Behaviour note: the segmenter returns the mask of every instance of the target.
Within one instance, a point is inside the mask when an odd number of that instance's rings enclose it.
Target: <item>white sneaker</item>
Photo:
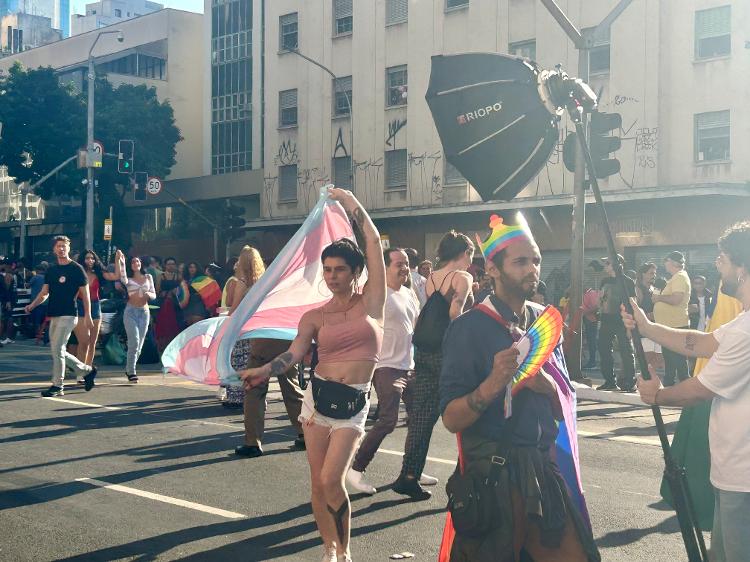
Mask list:
[[[363,472],[359,472],[351,468],[347,472],[346,477],[346,481],[353,490],[370,495],[374,495],[377,490],[372,485],[365,481]]]
[[[422,485],[428,485],[426,486],[435,485],[439,482],[438,478],[431,476],[423,472],[418,482]]]
[[[324,555],[320,562],[337,562],[337,557],[336,550],[335,546],[328,547],[324,546]]]
[[[348,554],[339,554],[337,558],[337,562],[352,562],[352,557]]]
[[[10,338],[6,338],[1,341],[0,342],[1,343],[4,345],[11,344],[9,343],[14,343],[14,340],[11,340]]]

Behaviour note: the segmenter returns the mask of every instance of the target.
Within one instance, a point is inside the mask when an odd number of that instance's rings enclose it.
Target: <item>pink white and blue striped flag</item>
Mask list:
[[[318,202],[300,228],[282,250],[256,284],[252,286],[232,316],[211,318],[192,325],[179,334],[163,352],[162,361],[165,370],[205,384],[237,384],[240,380],[229,362],[232,349],[237,340],[249,338],[270,338],[292,340],[296,336],[298,323],[303,313],[322,304],[332,297],[323,280],[323,271],[320,257],[324,248],[334,241],[346,237],[354,240],[353,231],[344,210],[338,202],[328,199],[328,186],[323,186]]]

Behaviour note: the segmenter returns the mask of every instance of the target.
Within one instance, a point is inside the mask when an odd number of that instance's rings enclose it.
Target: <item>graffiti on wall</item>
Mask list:
[[[349,153],[344,142],[342,129],[343,128],[339,127],[333,153],[333,158],[342,157],[348,157]],[[342,154],[338,153],[341,151]]]
[[[300,162],[299,156],[297,150],[297,145],[295,141],[289,140],[284,140],[279,146],[273,162],[277,165],[294,165]]]
[[[395,145],[396,137],[401,130],[405,127],[407,123],[407,119],[394,119],[389,122],[388,127],[388,135],[385,140],[385,145],[392,148],[397,148]]]

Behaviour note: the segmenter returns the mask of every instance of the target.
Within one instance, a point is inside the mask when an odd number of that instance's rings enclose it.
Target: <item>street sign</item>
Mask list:
[[[149,194],[154,196],[158,195],[161,191],[162,187],[162,180],[157,177],[149,177],[146,184],[146,189]]]
[[[105,219],[104,222],[104,235],[103,240],[108,241],[112,239],[112,235],[113,223],[112,219]]]
[[[104,148],[102,143],[98,141],[94,141],[92,144],[92,150],[86,150],[86,166],[84,167],[101,168],[102,166],[102,159],[104,152]]]

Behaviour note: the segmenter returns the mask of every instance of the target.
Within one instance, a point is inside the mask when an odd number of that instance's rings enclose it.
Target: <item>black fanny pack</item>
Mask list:
[[[316,411],[325,416],[336,419],[348,419],[361,412],[365,406],[369,393],[342,383],[327,380],[314,376],[311,378],[313,399]]]

